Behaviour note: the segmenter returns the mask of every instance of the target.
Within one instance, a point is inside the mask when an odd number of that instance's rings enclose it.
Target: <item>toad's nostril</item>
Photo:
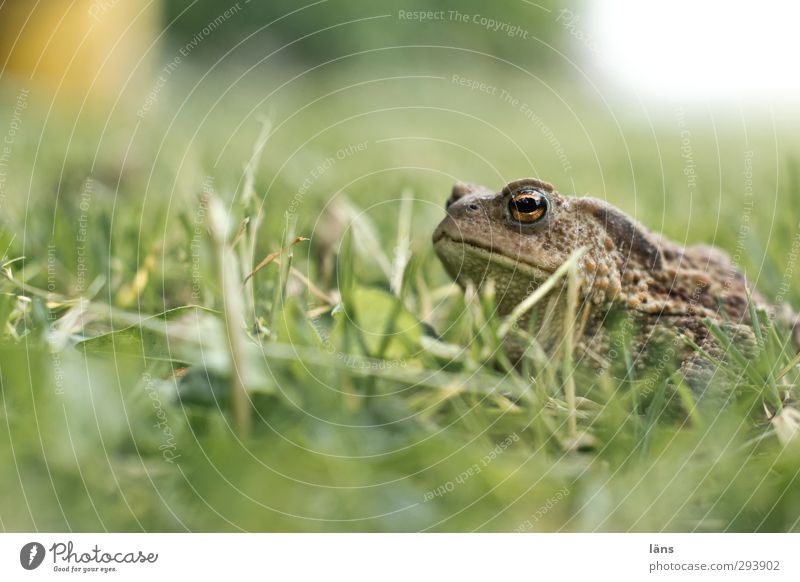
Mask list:
[[[467,208],[472,211],[476,211],[479,210],[479,205],[475,203],[472,203],[468,204]]]

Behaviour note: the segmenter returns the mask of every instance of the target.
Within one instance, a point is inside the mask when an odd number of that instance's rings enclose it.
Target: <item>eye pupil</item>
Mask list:
[[[514,204],[518,212],[523,213],[531,213],[544,206],[543,201],[538,197],[527,195],[526,195],[514,200]]]
[[[546,214],[548,207],[547,199],[541,193],[534,191],[524,191],[516,194],[512,197],[509,204],[509,208],[512,218],[517,221],[523,223],[532,223],[538,221]]]

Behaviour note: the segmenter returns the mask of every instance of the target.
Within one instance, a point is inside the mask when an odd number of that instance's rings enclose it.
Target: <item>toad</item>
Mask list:
[[[578,301],[573,320],[577,358],[595,368],[607,369],[614,328],[619,332],[620,318],[632,324],[631,354],[635,364],[643,364],[671,354],[688,385],[700,391],[733,350],[748,359],[760,348],[750,315],[760,310],[774,315],[775,311],[751,285],[723,251],[707,245],[683,246],[653,232],[607,202],[595,198],[560,195],[548,182],[529,178],[510,182],[498,194],[480,186],[456,183],[447,204],[447,215],[433,233],[434,249],[449,275],[464,288],[472,284],[480,291],[492,280],[500,316],[506,315],[543,284],[579,247],[582,251],[576,262]],[[520,328],[529,330],[548,355],[562,347],[565,333],[565,281],[548,295],[544,314],[539,313],[535,322],[528,312],[519,321]],[[794,326],[794,343],[800,345],[800,327],[795,316],[786,312],[781,316]],[[517,341],[507,344],[513,360],[520,358],[526,347]],[[712,333],[711,324],[724,332],[725,339]],[[649,353],[656,344],[660,346],[657,354]]]

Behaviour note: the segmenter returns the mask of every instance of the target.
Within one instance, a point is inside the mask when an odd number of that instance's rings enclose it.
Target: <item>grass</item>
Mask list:
[[[509,333],[530,344],[530,333],[495,315],[492,293],[480,296],[454,288],[431,251],[430,234],[441,217],[449,186],[457,177],[497,187],[510,178],[538,174],[565,191],[603,196],[676,239],[718,244],[732,252],[765,294],[775,296],[782,283],[798,221],[791,205],[799,186],[784,179],[788,154],[774,152],[774,135],[751,129],[744,145],[734,124],[713,127],[690,119],[696,180],[687,183],[679,129],[671,111],[648,129],[617,111],[593,111],[593,102],[564,86],[559,91],[573,96],[571,114],[544,92],[536,107],[570,155],[567,169],[537,127],[491,97],[453,88],[447,77],[409,80],[398,72],[376,83],[355,66],[312,82],[300,81],[264,106],[261,86],[240,88],[215,105],[205,84],[187,101],[163,99],[161,111],[133,124],[122,108],[111,115],[107,131],[98,117],[67,108],[47,118],[45,103],[32,103],[14,147],[13,169],[4,185],[4,277],[0,282],[0,315],[5,331],[0,349],[0,459],[6,469],[0,481],[0,525],[4,530],[499,531],[800,531],[800,450],[795,409],[781,404],[798,381],[797,359],[783,348],[783,331],[758,318],[759,357],[719,378],[728,402],[714,409],[698,407],[684,385],[674,394],[647,376],[591,376],[566,351],[548,359],[534,344],[519,369],[513,369],[500,346]],[[750,201],[740,182],[745,148],[755,150],[758,202],[743,222]],[[502,76],[494,81],[523,96],[533,81]],[[800,303],[794,282],[785,298]],[[189,78],[175,90],[188,96]],[[676,398],[684,414],[669,413]]]

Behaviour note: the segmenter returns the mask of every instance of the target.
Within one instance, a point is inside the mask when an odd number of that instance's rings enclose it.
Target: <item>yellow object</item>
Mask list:
[[[115,99],[129,78],[147,73],[148,55],[155,52],[154,43],[160,17],[160,3],[156,0],[149,2],[137,2],[129,0],[41,0],[37,3],[26,0],[8,0],[0,6],[0,73],[4,79],[13,76],[23,83],[31,82],[58,90],[58,96],[103,96]]]

